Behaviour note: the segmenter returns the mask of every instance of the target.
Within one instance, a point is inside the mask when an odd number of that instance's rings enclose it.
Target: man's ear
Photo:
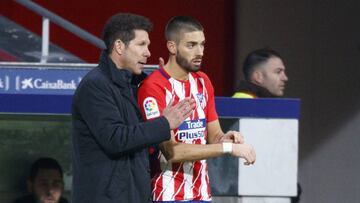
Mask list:
[[[254,82],[254,83],[258,84],[262,84],[263,80],[264,76],[263,78],[263,73],[259,70],[254,70],[253,74],[252,75],[252,79]]]
[[[167,45],[168,51],[169,51],[171,55],[175,55],[177,51],[176,44],[174,41],[167,41]]]
[[[126,46],[125,45],[122,41],[123,40],[117,39],[114,43],[114,45],[113,50],[120,55],[122,55],[124,52]]]

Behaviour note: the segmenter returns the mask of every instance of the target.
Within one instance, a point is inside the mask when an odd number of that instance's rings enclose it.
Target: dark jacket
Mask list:
[[[72,203],[136,203],[149,202],[151,193],[150,186],[149,163],[147,146],[170,139],[170,129],[168,121],[163,117],[146,122],[142,122],[140,113],[135,96],[138,82],[128,70],[118,70],[107,54],[103,53],[99,65],[88,73],[82,80],[73,97],[72,112],[72,118],[73,130],[72,134],[73,148],[73,174]]]
[[[21,197],[15,200],[13,203],[37,203],[37,201],[34,195],[27,195],[22,197]],[[65,198],[61,197],[60,198],[59,203],[69,203]]]
[[[277,97],[268,91],[267,89],[250,82],[246,81],[241,81],[239,86],[235,94],[238,93],[244,93],[249,95],[253,97],[254,98],[260,97],[261,98],[272,98]]]

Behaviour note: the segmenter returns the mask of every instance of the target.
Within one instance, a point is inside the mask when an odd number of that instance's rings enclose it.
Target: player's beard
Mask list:
[[[179,51],[178,49],[177,53],[176,58],[177,65],[178,63],[180,67],[181,67],[188,72],[196,72],[200,70],[200,65],[198,66],[191,64],[190,60],[189,62],[185,57],[183,57]]]

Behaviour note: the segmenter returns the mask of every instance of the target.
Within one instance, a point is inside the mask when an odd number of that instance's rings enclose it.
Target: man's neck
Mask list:
[[[120,63],[119,56],[115,53],[113,52],[109,54],[109,56],[112,61],[115,65],[117,69],[124,69],[123,66],[124,65]]]

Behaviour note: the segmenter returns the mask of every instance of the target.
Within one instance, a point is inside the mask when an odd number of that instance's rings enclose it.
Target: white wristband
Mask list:
[[[232,143],[227,142],[223,142],[225,143],[222,143],[223,148],[223,152],[226,153],[232,153],[232,146],[233,148]]]

